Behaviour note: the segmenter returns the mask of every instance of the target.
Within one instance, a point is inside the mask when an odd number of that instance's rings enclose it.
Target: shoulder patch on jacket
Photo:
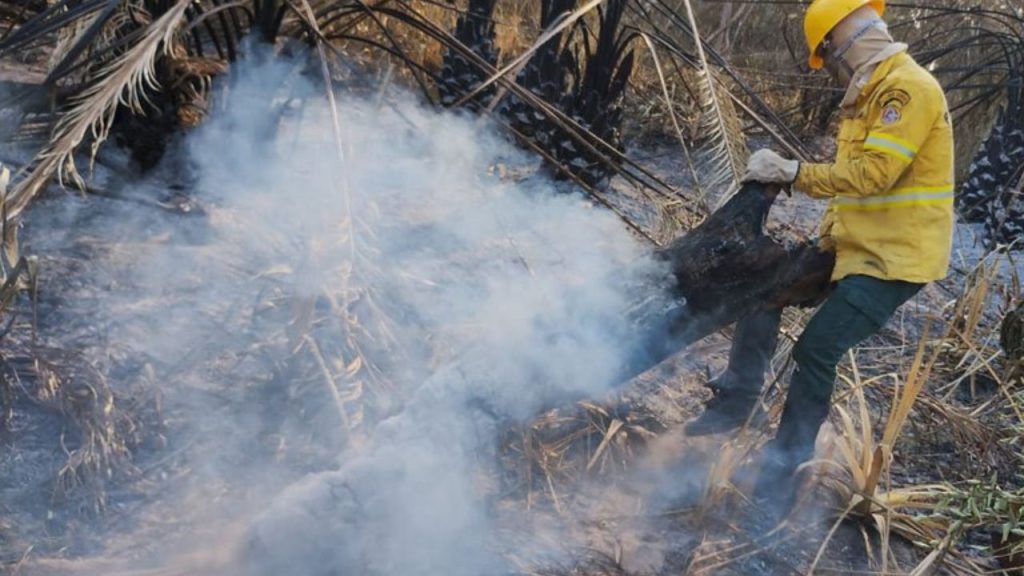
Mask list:
[[[879,101],[881,105],[882,109],[880,120],[883,125],[889,125],[894,124],[901,119],[903,107],[909,103],[911,98],[908,92],[900,89],[892,89],[883,93]]]
[[[901,117],[901,113],[899,109],[894,106],[886,106],[883,110],[880,118],[883,125],[890,125],[899,121]]]
[[[911,97],[909,93],[901,89],[891,89],[882,94],[879,101],[883,109],[894,108],[900,110],[911,101]]]

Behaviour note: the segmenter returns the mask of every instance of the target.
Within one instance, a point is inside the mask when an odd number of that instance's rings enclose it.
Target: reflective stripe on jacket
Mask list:
[[[838,136],[836,161],[831,164],[802,163],[794,188],[815,198],[832,198],[821,228],[824,245],[835,248],[837,258],[833,281],[858,273],[882,279],[924,283],[944,278],[948,270],[954,222],[954,150],[952,128],[945,96],[937,80],[903,51],[880,63],[861,93],[852,111],[842,121]]]

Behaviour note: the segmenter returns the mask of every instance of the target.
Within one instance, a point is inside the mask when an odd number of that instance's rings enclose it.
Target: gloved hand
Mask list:
[[[744,182],[754,181],[764,183],[792,184],[796,179],[799,169],[799,162],[795,160],[788,160],[771,150],[763,149],[755,152],[750,156],[745,173],[742,178]]]

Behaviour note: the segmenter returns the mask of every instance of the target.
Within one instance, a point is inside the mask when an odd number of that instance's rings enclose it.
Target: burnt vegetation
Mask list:
[[[611,210],[671,268],[677,307],[669,314],[637,321],[646,354],[622,372],[623,381],[646,372],[683,348],[758,310],[787,308],[786,335],[799,333],[802,309],[821,301],[833,261],[791,226],[765,223],[780,191],[738,181],[751,141],[804,160],[824,160],[825,150],[811,141],[834,122],[835,93],[808,72],[798,40],[800,2],[774,3],[771,11],[752,3],[720,3],[548,0],[518,3],[490,0],[444,3],[414,0],[61,0],[0,3],[0,59],[35,61],[41,77],[10,82],[0,94],[15,117],[4,132],[34,155],[2,176],[3,255],[0,259],[0,424],[9,439],[36,429],[24,421],[53,418],[61,431],[46,437],[60,456],[46,485],[48,529],[59,519],[68,534],[109,512],[111,492],[126,502],[123,486],[150,485],[143,469],[173,460],[166,421],[152,367],[95,352],[62,350],[38,333],[39,261],[19,253],[18,230],[26,210],[58,185],[104,196],[115,196],[85,170],[109,139],[133,159],[128,180],[159,167],[177,138],[203,123],[230,89],[232,68],[246,58],[279,58],[330,93],[349,90],[383,96],[392,83],[417,93],[423,104],[478,115],[523,149],[535,152],[548,175],[564,181],[561,189]],[[1019,279],[1000,276],[1001,263],[1012,265],[1024,239],[1024,14],[1013,3],[992,1],[979,8],[967,2],[905,3],[891,9],[891,28],[947,88],[960,146],[958,214],[979,229],[987,252],[959,273],[933,316],[944,328],[884,336],[842,366],[830,463],[817,479],[838,502],[836,516],[857,518],[869,569],[890,574],[894,536],[926,551],[912,558],[914,575],[944,567],[962,575],[1021,568],[1024,492],[1017,472],[1024,429],[1021,370],[1022,296]],[[387,376],[402,354],[426,356],[428,335],[402,335],[395,322],[416,326],[416,318],[402,316],[401,295],[377,293],[372,272],[353,264],[352,286],[266,289],[252,305],[250,319],[261,335],[250,343],[265,378],[232,398],[268,406],[260,441],[274,459],[291,442],[309,441],[311,452],[334,454],[372,438],[375,424],[405,408],[406,390]],[[529,423],[503,421],[498,450],[504,493],[562,512],[558,485],[621,472],[653,441],[675,425],[637,396],[617,395],[548,408]],[[741,472],[766,439],[755,430],[777,417],[777,387],[768,385],[750,428],[724,445],[702,478],[701,500],[685,510],[687,528],[742,539],[723,520],[746,506]],[[756,538],[732,547],[710,538],[689,544],[673,567],[691,573],[750,572],[744,560],[770,546]],[[627,574],[618,559],[594,550],[559,574]],[[631,152],[632,145],[667,148],[679,160],[671,177]],[[195,205],[162,198],[131,199],[181,215]],[[813,570],[823,559],[832,531],[817,550],[798,559]],[[67,543],[56,537],[40,546],[41,555],[61,553]],[[283,107],[266,102],[268,139]],[[359,238],[370,225],[353,217],[347,232]],[[784,344],[775,365],[780,376],[787,371]],[[530,566],[522,573],[556,573]]]

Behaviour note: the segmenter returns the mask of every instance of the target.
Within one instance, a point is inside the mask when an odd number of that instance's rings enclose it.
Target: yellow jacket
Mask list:
[[[840,125],[836,161],[831,164],[801,163],[794,188],[816,198],[832,198],[821,228],[823,244],[836,250],[836,264],[832,277],[834,281],[857,273],[883,279],[922,283],[942,279],[948,271],[954,222],[954,150],[952,128],[945,96],[937,80],[903,51],[881,62]]]

